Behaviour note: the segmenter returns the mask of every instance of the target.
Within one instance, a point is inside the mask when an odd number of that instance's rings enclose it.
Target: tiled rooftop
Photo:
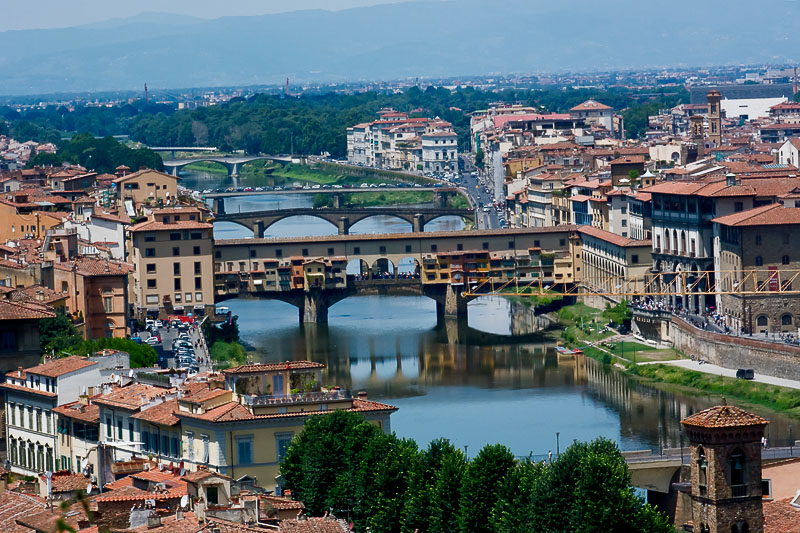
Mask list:
[[[28,532],[32,531],[31,529],[17,524],[16,519],[34,515],[41,511],[45,508],[45,501],[38,497],[9,491],[0,494],[0,531],[7,533],[15,533]]]
[[[25,369],[26,374],[33,374],[47,377],[54,378],[98,364],[84,357],[76,356],[70,356],[63,358],[55,359],[36,366]]]
[[[141,411],[132,416],[131,418],[145,421],[156,424],[170,426],[176,425],[180,420],[175,417],[173,413],[178,410],[178,399],[175,398],[161,403]]]
[[[97,404],[128,409],[129,410],[137,410],[154,398],[168,393],[174,391],[171,389],[167,389],[150,385],[135,383],[118,389],[98,397],[94,400]]]
[[[746,426],[766,425],[769,421],[757,415],[748,412],[738,407],[731,405],[724,404],[709,408],[694,414],[682,420],[681,423],[688,426],[708,428],[728,428]]]
[[[286,361],[281,363],[252,364],[239,366],[224,370],[223,373],[227,375],[246,374],[268,372],[273,372],[285,370],[293,370],[318,369],[325,368],[324,364],[308,361]]]

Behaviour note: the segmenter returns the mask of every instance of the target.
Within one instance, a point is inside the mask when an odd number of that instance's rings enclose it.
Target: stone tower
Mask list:
[[[720,92],[716,90],[712,90],[707,93],[708,109],[708,121],[709,123],[708,138],[711,144],[716,147],[721,146],[722,132],[722,126],[721,119],[722,115],[720,103],[722,98]]]
[[[690,441],[691,455],[691,492],[693,525],[695,533],[763,533],[763,523],[761,473],[761,441],[768,420],[733,406],[727,406],[723,399],[723,405],[710,408],[687,417],[682,423]]]
[[[693,115],[689,117],[690,123],[690,139],[697,147],[697,157],[700,158],[704,153],[704,120],[702,115]]]

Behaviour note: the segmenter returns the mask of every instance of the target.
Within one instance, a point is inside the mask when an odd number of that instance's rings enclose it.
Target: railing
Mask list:
[[[732,497],[747,497],[747,485],[732,485],[731,488]]]
[[[318,403],[330,401],[343,400],[352,399],[352,393],[348,390],[336,390],[325,392],[312,392],[292,394],[262,395],[243,396],[243,403],[253,406],[276,406],[292,404],[311,403]]]

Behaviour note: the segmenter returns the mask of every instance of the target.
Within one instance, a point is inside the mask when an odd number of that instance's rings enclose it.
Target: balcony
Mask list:
[[[731,494],[733,498],[746,497],[747,495],[747,485],[731,485]]]
[[[352,393],[348,390],[333,390],[325,392],[312,392],[292,394],[285,395],[281,394],[274,395],[246,396],[242,396],[242,403],[253,407],[272,406],[280,406],[300,404],[323,403],[333,401],[339,401],[352,399]]]

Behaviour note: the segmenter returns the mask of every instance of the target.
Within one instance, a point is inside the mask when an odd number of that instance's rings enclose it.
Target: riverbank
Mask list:
[[[597,328],[608,327],[600,323],[595,324],[593,329],[581,328],[574,324],[575,311],[565,308],[565,316],[574,323],[561,332],[567,346],[581,349],[585,355],[601,362],[649,386],[670,392],[701,396],[723,396],[741,403],[762,407],[778,413],[800,418],[800,390],[768,383],[763,383],[697,371],[670,364],[665,361],[686,357],[675,349],[661,349],[645,344],[620,340],[612,337],[613,333],[602,338]]]
[[[434,200],[434,193],[430,191],[416,191],[411,189],[407,191],[384,191],[349,193],[342,193],[343,205],[347,207],[377,207],[382,206],[432,204]],[[469,202],[461,195],[450,195],[448,198],[447,207],[459,209],[470,209]],[[334,207],[334,200],[331,194],[317,194],[314,198],[314,208]]]

